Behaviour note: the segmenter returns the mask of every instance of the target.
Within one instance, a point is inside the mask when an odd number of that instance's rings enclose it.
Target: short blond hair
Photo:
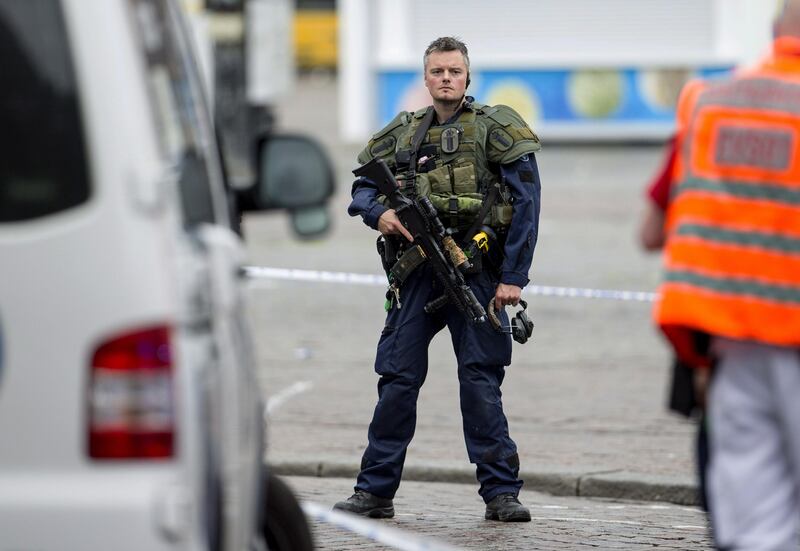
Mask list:
[[[427,67],[428,58],[431,53],[438,52],[458,51],[462,53],[467,70],[470,66],[467,45],[457,37],[439,37],[430,43],[424,52],[423,61],[423,68]]]

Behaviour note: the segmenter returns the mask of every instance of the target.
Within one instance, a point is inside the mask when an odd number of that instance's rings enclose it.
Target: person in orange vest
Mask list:
[[[645,250],[651,252],[661,250],[665,241],[665,234],[664,230],[665,216],[673,184],[672,176],[677,155],[676,144],[676,137],[672,136],[665,145],[664,156],[659,168],[646,188],[646,197],[645,210],[639,229],[638,235],[640,246]]]
[[[704,401],[706,381],[694,377],[699,374],[706,376],[711,370],[698,370],[696,374],[690,366],[676,357],[672,360],[672,373],[668,404],[670,410],[685,417],[696,419],[698,428],[696,436],[695,449],[696,470],[700,505],[705,511],[709,510],[706,473],[709,460],[708,441],[708,424]],[[661,251],[665,242],[665,218],[674,182],[673,177],[675,163],[677,156],[676,139],[673,135],[665,144],[664,157],[659,168],[647,186],[644,213],[639,227],[638,238],[641,248],[649,252]]]
[[[712,525],[716,544],[721,549],[797,549],[800,530],[800,294],[800,0],[787,0],[775,23],[773,53],[754,68],[741,71],[730,79],[710,82],[693,81],[684,88],[678,107],[677,153],[673,175],[674,187],[666,214],[664,258],[665,276],[654,312],[655,319],[682,361],[690,363],[700,375],[716,363],[707,398],[710,421],[711,462],[708,473]]]

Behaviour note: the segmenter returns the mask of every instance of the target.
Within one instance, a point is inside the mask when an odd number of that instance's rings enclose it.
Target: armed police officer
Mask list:
[[[333,507],[378,519],[394,516],[393,499],[400,483],[406,451],[415,431],[417,398],[428,371],[428,346],[435,334],[447,325],[457,360],[464,436],[470,462],[475,463],[480,495],[487,505],[485,519],[505,521],[530,521],[530,512],[517,500],[523,481],[519,479],[519,458],[503,411],[500,387],[511,358],[511,339],[505,306],[525,305],[521,298],[537,240],[540,199],[540,182],[534,153],[540,149],[539,140],[520,116],[508,106],[484,106],[465,94],[470,78],[467,45],[455,38],[445,37],[434,40],[424,52],[424,81],[434,104],[414,113],[402,112],[373,137],[357,159],[361,165],[380,157],[395,174],[404,194],[428,197],[443,224],[471,258],[472,267],[465,280],[480,304],[497,313],[494,323],[471,323],[451,302],[433,309],[429,307],[443,292],[429,262],[414,253],[413,237],[372,181],[362,177],[355,181],[348,213],[361,216],[365,224],[380,232],[379,251],[390,278],[391,292],[387,293],[387,319],[377,347],[375,369],[379,376],[377,402],[353,496]]]

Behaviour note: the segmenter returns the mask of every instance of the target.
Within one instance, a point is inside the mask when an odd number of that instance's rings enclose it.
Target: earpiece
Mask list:
[[[489,303],[487,309],[488,318],[493,328],[497,331],[503,333],[510,334],[515,341],[523,345],[532,335],[534,324],[527,315],[527,303],[523,300],[518,301],[522,309],[518,312],[511,321],[510,326],[502,326],[500,319],[495,311],[494,298]]]
[[[513,339],[523,345],[532,335],[534,324],[526,314],[527,304],[524,300],[520,300],[519,303],[522,308],[514,317],[511,322],[511,331]]]

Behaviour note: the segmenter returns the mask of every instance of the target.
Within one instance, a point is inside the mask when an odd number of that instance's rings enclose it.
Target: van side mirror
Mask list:
[[[289,210],[294,231],[301,237],[313,237],[324,233],[330,226],[330,217],[325,204],[333,193],[334,187],[333,171],[328,157],[317,143],[307,137],[295,135],[269,135],[259,140],[257,154],[258,177],[253,187],[239,192],[239,203],[242,211],[257,211],[275,209]]]

